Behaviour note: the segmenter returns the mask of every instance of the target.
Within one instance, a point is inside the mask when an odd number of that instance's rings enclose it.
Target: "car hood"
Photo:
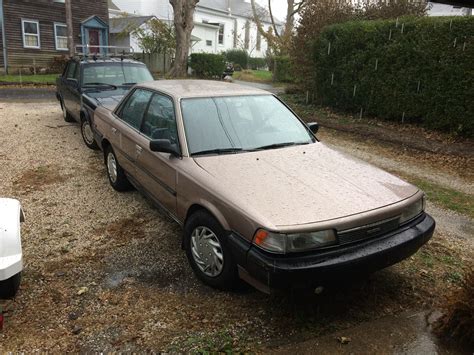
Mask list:
[[[92,106],[101,106],[111,111],[113,111],[120,102],[125,95],[127,94],[128,90],[119,89],[115,90],[95,91],[89,91],[84,94],[84,99],[89,101],[89,104],[92,104]]]
[[[321,143],[255,152],[194,158],[198,165],[212,176],[220,191],[227,191],[229,200],[244,210],[251,210],[257,213],[275,226],[293,226],[325,221],[348,216],[380,208],[399,202],[412,196],[419,191],[416,187],[380,169],[330,148]]]

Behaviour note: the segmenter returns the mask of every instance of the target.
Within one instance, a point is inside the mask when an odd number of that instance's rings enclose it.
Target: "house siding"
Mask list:
[[[53,2],[53,0],[3,0],[4,19],[5,25],[6,40],[8,52],[8,64],[9,70],[17,70],[21,68],[33,70],[37,70],[48,67],[55,56],[68,55],[68,51],[60,51],[56,50],[55,42],[54,23],[66,23],[65,4],[61,3]],[[80,31],[81,22],[90,17],[95,15],[100,17],[104,21],[108,23],[108,9],[107,0],[75,0],[72,2],[73,24],[73,32],[75,44],[81,44]],[[22,19],[34,20],[39,22],[40,34],[40,49],[24,48],[23,44],[22,27]]]

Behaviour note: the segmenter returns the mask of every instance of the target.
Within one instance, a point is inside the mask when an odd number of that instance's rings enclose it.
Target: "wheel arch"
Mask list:
[[[192,203],[187,210],[184,222],[185,225],[190,216],[199,211],[203,211],[209,214],[213,217],[220,223],[224,230],[229,231],[231,230],[230,226],[223,214],[219,210],[219,209],[210,203],[206,201],[200,201],[197,203]]]

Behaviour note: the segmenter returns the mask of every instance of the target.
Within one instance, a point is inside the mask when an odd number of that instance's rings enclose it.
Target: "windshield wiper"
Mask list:
[[[91,87],[100,86],[106,86],[114,89],[115,91],[117,88],[117,86],[112,84],[96,82],[91,82],[93,83],[88,83],[84,84],[84,87],[93,86]]]
[[[121,84],[123,86],[132,86],[138,84],[135,82],[129,82]]]
[[[206,150],[195,152],[191,154],[192,156],[199,155],[215,154],[219,154],[234,153],[243,151],[243,149],[241,148],[217,148],[219,149],[214,149]]]
[[[274,149],[286,147],[288,146],[301,145],[309,144],[309,142],[298,142],[300,143],[294,142],[287,142],[283,143],[277,143],[259,147],[252,150],[259,150]]]

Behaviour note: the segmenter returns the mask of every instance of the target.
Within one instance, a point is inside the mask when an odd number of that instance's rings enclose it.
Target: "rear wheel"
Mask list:
[[[105,150],[105,163],[106,165],[108,178],[111,185],[115,190],[120,192],[129,190],[131,189],[131,185],[126,176],[125,172],[119,164],[117,160],[116,156],[112,148],[113,147],[108,146]]]
[[[64,121],[69,122],[74,122],[74,121],[73,117],[69,114],[62,99],[61,99],[60,103],[62,111]]]
[[[81,121],[81,131],[82,137],[84,142],[87,147],[93,150],[98,150],[99,148],[95,140],[93,131],[89,120],[85,118],[84,117]]]
[[[215,288],[226,290],[233,289],[240,284],[237,273],[237,268],[230,251],[227,246],[226,233],[218,221],[208,213],[204,211],[198,211],[189,217],[185,225],[184,232],[184,244],[189,263],[197,277],[206,284]]]
[[[21,280],[21,273],[19,273],[6,280],[2,281],[0,281],[0,299],[9,299],[15,297],[16,294],[19,288]]]

